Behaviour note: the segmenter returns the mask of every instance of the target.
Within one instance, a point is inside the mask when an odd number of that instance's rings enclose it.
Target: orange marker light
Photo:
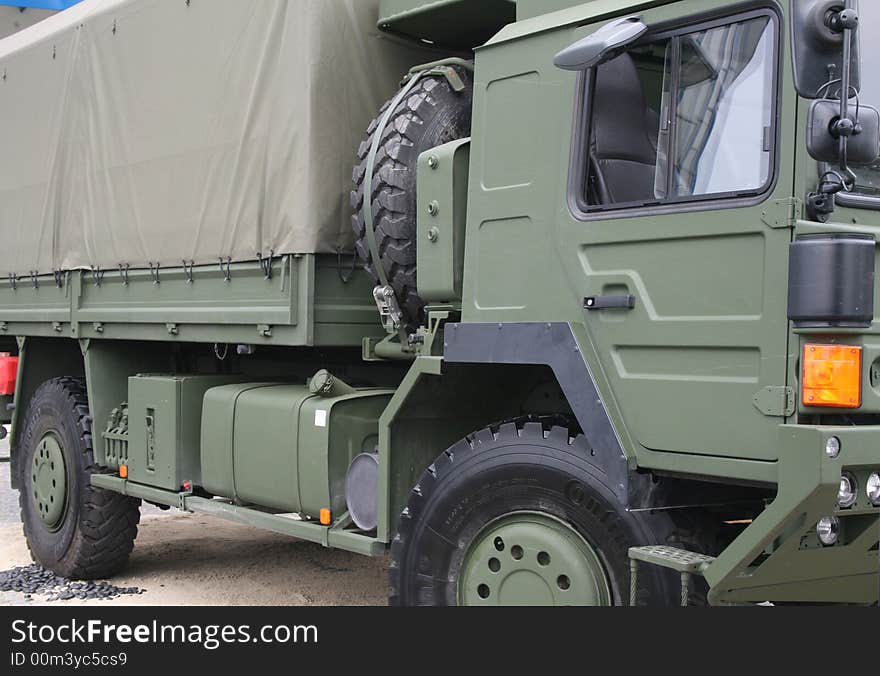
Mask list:
[[[825,345],[807,344],[804,348],[802,363],[802,402],[804,406],[844,408],[858,408],[861,404],[861,373],[862,347],[842,345]]]
[[[125,480],[128,476],[128,469],[127,465],[120,465],[119,468],[119,476]]]
[[[319,513],[319,517],[321,525],[331,525],[331,513],[330,509],[326,508],[322,508]]]

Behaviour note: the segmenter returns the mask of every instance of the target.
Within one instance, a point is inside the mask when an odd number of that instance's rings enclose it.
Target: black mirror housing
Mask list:
[[[580,71],[588,70],[618,56],[647,32],[648,28],[639,17],[628,17],[610,23],[602,27],[595,32],[557,53],[554,59],[554,64],[562,70]]]
[[[840,102],[829,100],[817,100],[812,103],[808,116],[807,133],[807,148],[811,157],[819,162],[835,165],[840,161],[840,140],[832,131],[834,125],[840,118]],[[849,164],[865,166],[874,163],[880,156],[880,112],[871,106],[861,105],[858,108],[857,132],[847,138],[847,160]],[[851,108],[851,113],[856,109],[854,104]]]
[[[830,96],[825,85],[833,80],[841,78],[843,72],[844,34],[828,26],[828,17],[842,7],[844,0],[791,0],[792,28],[791,35],[795,86],[800,96],[809,99],[817,99]],[[850,62],[851,72],[849,99],[860,90],[859,55],[858,31],[854,31]],[[857,0],[850,0],[851,7],[858,10]]]

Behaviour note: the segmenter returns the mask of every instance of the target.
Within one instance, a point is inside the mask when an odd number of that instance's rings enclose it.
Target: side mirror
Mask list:
[[[581,71],[590,69],[614,58],[622,53],[648,31],[648,27],[642,22],[640,17],[628,17],[605,25],[595,32],[557,53],[554,59],[554,64],[562,70]]]
[[[791,0],[792,28],[792,46],[795,86],[800,96],[809,99],[819,99],[829,96],[826,85],[837,80],[835,89],[839,89],[847,57],[849,62],[850,90],[842,95],[850,98],[860,90],[859,55],[859,42],[856,30],[845,31],[839,20],[843,12],[853,12],[858,16],[858,0],[802,0]],[[850,49],[843,49],[847,42]]]
[[[819,162],[838,166],[841,160],[841,136],[835,131],[840,121],[840,103],[832,100],[817,100],[812,103],[809,111],[807,129],[807,148],[811,157]],[[846,149],[845,158],[848,164],[865,166],[876,162],[880,154],[880,111],[870,106],[860,105],[856,112],[852,134],[846,137]]]

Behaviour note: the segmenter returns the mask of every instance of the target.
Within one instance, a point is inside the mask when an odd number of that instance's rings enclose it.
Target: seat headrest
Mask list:
[[[646,121],[652,117],[648,115],[648,108],[640,79],[633,60],[628,54],[624,54],[598,67],[593,108],[594,121],[593,126],[594,133],[592,141],[595,154],[600,159],[620,159],[654,165],[656,161],[656,143],[652,142],[651,133],[656,134],[658,129],[648,130]]]

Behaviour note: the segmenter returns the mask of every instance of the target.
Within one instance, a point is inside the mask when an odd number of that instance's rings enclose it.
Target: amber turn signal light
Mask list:
[[[804,348],[802,363],[802,402],[804,406],[843,408],[858,408],[861,404],[861,373],[862,347],[842,345],[828,345],[806,344]]]
[[[332,521],[331,517],[331,513],[330,509],[326,508],[321,508],[319,514],[319,518],[320,524],[325,525],[325,526],[330,525]]]
[[[118,471],[120,478],[126,479],[128,476],[128,466],[126,465],[120,465]]]

